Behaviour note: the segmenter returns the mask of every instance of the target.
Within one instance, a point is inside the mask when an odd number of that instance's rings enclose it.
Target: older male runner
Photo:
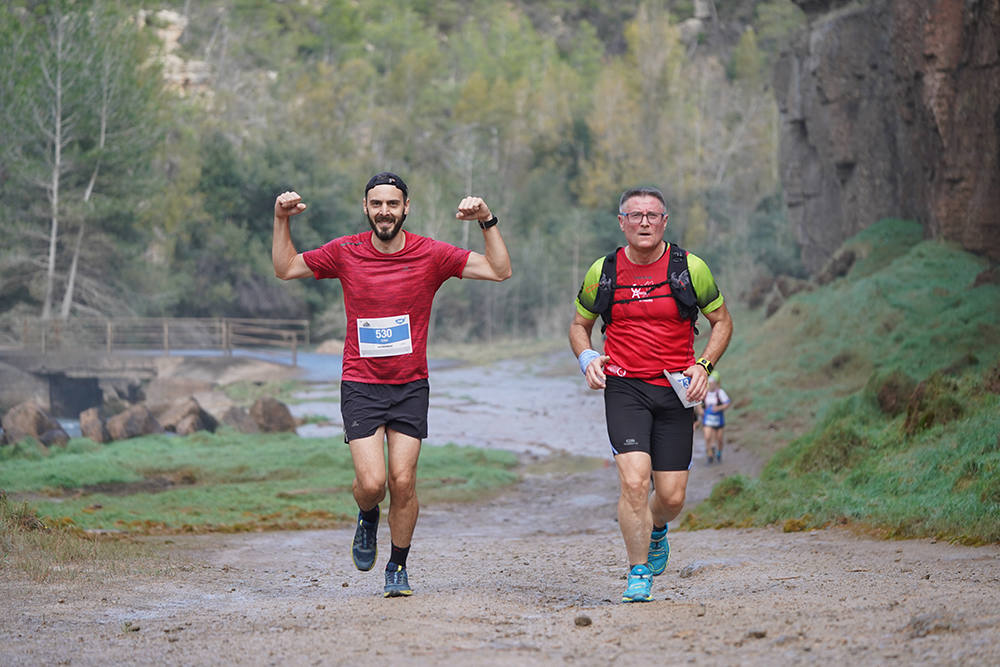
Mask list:
[[[604,389],[607,428],[620,480],[618,517],[630,565],[623,602],[651,601],[652,576],[664,572],[669,554],[667,526],[682,510],[692,455],[693,411],[685,405],[701,401],[706,393],[708,376],[728,346],[734,325],[708,266],[696,256],[663,241],[668,216],[663,195],[655,188],[628,189],[620,198],[618,223],[628,245],[594,262],[586,274],[576,301],[576,313],[568,337],[590,389]],[[700,310],[712,325],[709,341],[697,361],[693,349],[694,327]],[[606,322],[604,355],[591,348],[591,331],[599,314]],[[670,373],[679,387],[687,383],[687,389],[671,387]],[[650,496],[650,477],[655,489]]]

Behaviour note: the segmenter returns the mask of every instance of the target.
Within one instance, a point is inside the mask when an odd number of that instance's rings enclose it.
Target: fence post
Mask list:
[[[227,318],[223,320],[224,324],[224,345],[226,356],[231,358],[232,354],[232,322]]]
[[[165,317],[162,321],[164,355],[169,356],[170,349],[169,344],[169,327],[168,322]]]
[[[109,318],[106,322],[106,354],[111,355],[112,354],[113,328],[112,322]]]

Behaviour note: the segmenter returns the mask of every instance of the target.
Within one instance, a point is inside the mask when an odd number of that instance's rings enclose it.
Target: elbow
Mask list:
[[[498,272],[496,280],[498,282],[502,282],[508,279],[512,276],[512,270],[510,266],[506,266],[504,270]]]
[[[281,280],[286,281],[293,279],[295,276],[286,268],[281,268],[275,265],[275,277]]]

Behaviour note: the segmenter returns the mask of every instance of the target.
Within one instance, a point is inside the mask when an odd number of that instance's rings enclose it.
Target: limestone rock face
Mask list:
[[[840,242],[884,217],[917,219],[931,237],[957,242],[967,250],[1000,260],[1000,81],[1000,0],[872,0],[861,5],[834,0],[795,0],[810,16],[810,31],[778,60],[773,79],[781,118],[781,169],[789,215],[803,248],[803,262],[811,272],[819,270]]]

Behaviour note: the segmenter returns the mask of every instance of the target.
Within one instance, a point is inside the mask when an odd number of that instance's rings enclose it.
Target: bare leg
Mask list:
[[[360,509],[364,511],[370,510],[382,501],[386,494],[386,469],[384,449],[385,427],[380,427],[373,435],[353,440],[349,443],[355,470],[355,478],[352,485],[353,495]]]
[[[677,517],[683,508],[686,494],[686,487],[689,475],[688,471],[653,471],[653,475],[655,491],[649,500],[649,507],[653,525],[665,525],[670,521]],[[648,543],[649,534],[645,536]]]
[[[651,461],[649,455],[643,452],[628,452],[615,456],[620,482],[620,495],[618,505],[618,519],[630,565],[645,564],[647,559],[650,533],[652,529],[652,519],[648,502],[650,487]]]
[[[388,428],[388,480],[390,499],[390,506],[388,519],[392,541],[397,546],[403,548],[410,546],[412,537],[419,512],[419,505],[415,489],[418,457],[421,445],[420,440]]]

